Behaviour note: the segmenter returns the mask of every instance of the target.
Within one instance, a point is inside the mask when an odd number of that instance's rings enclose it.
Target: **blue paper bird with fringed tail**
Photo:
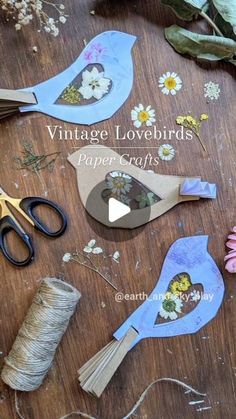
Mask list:
[[[34,111],[41,112],[64,121],[77,124],[90,125],[111,118],[127,99],[131,91],[133,83],[133,75],[132,48],[136,40],[135,36],[125,33],[117,31],[107,31],[97,36],[89,42],[79,57],[71,66],[61,73],[54,77],[33,87],[16,91],[12,90],[0,89],[0,119],[9,116],[19,111],[24,112]]]
[[[153,291],[143,304],[137,308],[114,334],[114,339],[83,366],[79,371],[79,378],[82,388],[89,393],[99,397],[105,388],[128,351],[142,339],[150,337],[161,338],[196,333],[211,320],[215,317],[221,305],[224,294],[224,284],[222,276],[216,264],[207,250],[208,236],[195,236],[178,239],[170,248],[165,259],[159,279]]]

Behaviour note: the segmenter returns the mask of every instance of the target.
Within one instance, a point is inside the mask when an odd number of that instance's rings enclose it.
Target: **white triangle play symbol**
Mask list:
[[[131,211],[130,207],[122,203],[114,198],[110,198],[109,201],[108,205],[109,207],[109,222],[111,222],[112,223],[130,213]]]

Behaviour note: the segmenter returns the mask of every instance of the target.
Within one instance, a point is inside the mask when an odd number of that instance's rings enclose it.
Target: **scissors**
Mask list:
[[[0,186],[0,207],[1,211],[0,218],[0,248],[3,254],[9,262],[15,266],[21,267],[29,265],[34,257],[34,249],[30,238],[16,219],[10,209],[8,205],[9,204],[29,222],[35,229],[49,237],[55,238],[61,236],[64,232],[67,226],[67,217],[57,204],[49,200],[39,197],[28,197],[21,199],[10,197]],[[34,213],[35,208],[42,205],[49,207],[58,215],[61,221],[60,228],[54,232],[49,230]],[[10,253],[6,243],[6,236],[10,231],[14,231],[25,245],[28,250],[28,254],[27,258],[21,261],[14,258]]]

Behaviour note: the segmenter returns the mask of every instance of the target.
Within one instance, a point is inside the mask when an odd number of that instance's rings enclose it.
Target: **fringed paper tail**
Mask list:
[[[132,345],[132,344],[137,337],[138,333],[135,329],[131,327],[120,341],[114,339],[99,352],[93,357],[78,371],[79,375],[79,379],[81,387],[87,392],[99,398],[111,379],[117,369]]]

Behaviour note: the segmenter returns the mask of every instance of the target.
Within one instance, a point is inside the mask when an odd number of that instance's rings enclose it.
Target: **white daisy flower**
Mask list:
[[[172,95],[176,95],[177,91],[179,91],[182,87],[182,81],[180,77],[174,72],[166,72],[168,73],[162,75],[159,79],[159,87],[160,87],[163,94],[167,95],[171,94]]]
[[[62,261],[66,263],[70,261],[71,258],[71,254],[69,253],[65,253],[62,259]]]
[[[173,147],[169,144],[164,144],[160,146],[158,150],[158,156],[159,156],[161,160],[168,161],[172,160],[173,159],[175,155],[175,151]]]
[[[131,185],[132,180],[131,176],[124,174],[126,173],[118,172],[113,172],[111,173],[110,173],[106,180],[106,184],[108,189],[113,193],[119,196],[124,195],[130,191],[132,187],[132,183]]]
[[[173,320],[177,319],[178,315],[178,313],[181,313],[181,309],[183,305],[182,301],[181,300],[177,295],[169,293],[167,293],[165,297],[165,299],[162,303],[162,306],[159,312],[159,315],[163,318],[167,320],[168,318],[172,320]]]
[[[82,95],[84,99],[89,99],[94,98],[98,100],[100,100],[104,95],[104,94],[108,93],[111,80],[107,78],[104,77],[104,72],[99,72],[97,68],[93,67],[92,71],[86,70],[82,73],[82,85],[79,89],[80,94]]]
[[[133,110],[131,112],[131,118],[135,127],[138,128],[139,128],[144,124],[147,126],[152,126],[153,123],[156,122],[155,115],[155,110],[151,108],[151,105],[147,106],[146,108],[141,104],[138,105],[140,106],[135,106]]]
[[[204,95],[205,97],[210,99],[211,100],[217,100],[219,99],[221,90],[219,84],[215,83],[211,81],[207,83],[205,83],[204,88]]]

